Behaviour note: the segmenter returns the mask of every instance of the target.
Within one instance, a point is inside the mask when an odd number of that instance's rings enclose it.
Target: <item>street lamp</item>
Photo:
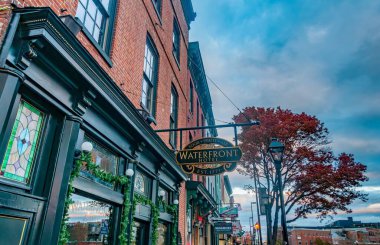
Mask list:
[[[281,165],[282,160],[285,147],[282,143],[277,140],[277,139],[273,138],[269,146],[268,151],[272,160],[274,163],[276,171],[278,183],[278,187],[280,198],[281,211],[282,215],[281,216],[281,220],[283,232],[283,240],[285,244],[289,244],[288,240],[287,229],[286,221],[286,217],[282,187]]]

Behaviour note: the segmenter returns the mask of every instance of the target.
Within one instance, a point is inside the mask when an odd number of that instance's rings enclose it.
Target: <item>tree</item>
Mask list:
[[[366,194],[357,191],[356,187],[360,186],[362,182],[368,180],[364,174],[367,167],[361,163],[356,162],[352,154],[342,153],[335,156],[329,146],[330,142],[328,129],[315,116],[311,116],[304,113],[297,114],[280,108],[263,108],[249,107],[233,118],[236,123],[246,122],[248,117],[260,121],[260,126],[244,127],[238,136],[243,154],[242,161],[238,169],[239,173],[255,178],[260,187],[265,187],[270,200],[266,208],[267,212],[268,233],[268,238],[272,237],[271,244],[276,244],[279,213],[279,194],[281,190],[285,195],[285,202],[287,218],[287,222],[290,223],[300,218],[306,218],[310,214],[317,214],[318,218],[322,219],[339,211],[352,212],[348,207],[356,198],[366,202]],[[283,182],[283,189],[278,191],[274,165],[266,152],[272,137],[277,138],[285,144],[285,148],[281,171]],[[251,185],[245,188],[253,189]],[[274,220],[270,214],[274,214]]]

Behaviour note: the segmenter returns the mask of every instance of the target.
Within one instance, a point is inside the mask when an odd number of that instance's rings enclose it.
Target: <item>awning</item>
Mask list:
[[[201,207],[202,212],[204,213],[217,208],[217,203],[209,192],[201,182],[193,181],[186,181],[187,197],[187,202],[188,202],[193,199],[193,204],[199,207]]]

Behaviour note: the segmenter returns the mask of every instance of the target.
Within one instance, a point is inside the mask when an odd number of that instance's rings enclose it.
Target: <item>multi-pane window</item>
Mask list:
[[[153,105],[154,105],[155,89],[155,85],[157,77],[158,57],[157,53],[154,48],[149,38],[148,39],[145,47],[144,64],[143,78],[142,87],[142,97],[141,101],[142,105],[149,113],[154,114]]]
[[[180,63],[180,30],[177,22],[176,19],[174,19],[173,24],[173,54],[176,59],[177,62]]]
[[[193,102],[194,98],[193,87],[192,81],[190,81],[189,96],[189,110],[192,114],[193,112]]]
[[[171,92],[170,111],[170,129],[174,129],[177,128],[177,124],[178,106],[178,94],[174,86],[172,86]],[[170,134],[169,141],[173,148],[176,148],[177,135],[176,131],[171,131]]]
[[[106,44],[106,38],[108,34],[109,30],[109,23],[111,4],[113,0],[79,0],[76,16],[84,25],[84,26],[89,33],[100,46],[105,50]]]
[[[101,169],[107,172],[111,173],[115,175],[117,174],[118,158],[118,156],[97,142],[85,135],[84,137],[84,141],[90,142],[93,146],[93,151],[92,149],[91,154],[92,162],[99,166]],[[90,179],[94,181],[102,184],[111,188],[114,186],[112,184],[101,180],[101,179],[97,178],[90,173],[84,169],[82,169],[80,173],[82,177],[84,177]]]
[[[154,6],[159,16],[160,14],[161,16],[161,8],[162,0],[152,0]]]
[[[45,114],[27,102],[22,100],[18,108],[16,119],[11,132],[11,136],[8,142],[5,155],[1,165],[0,176],[16,181],[27,183],[29,182],[37,150],[42,127]]]

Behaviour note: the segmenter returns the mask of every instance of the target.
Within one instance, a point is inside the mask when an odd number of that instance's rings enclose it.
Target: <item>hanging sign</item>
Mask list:
[[[238,217],[238,208],[236,207],[223,207],[219,209],[220,215],[220,217],[229,218],[234,218]]]
[[[234,170],[237,166],[237,162],[241,159],[242,155],[241,148],[233,146],[233,144],[226,140],[219,138],[201,138],[203,139],[196,140],[187,145],[183,150],[179,151],[176,155],[176,160],[178,165],[180,165],[184,172],[189,174],[208,175],[217,175],[223,173],[227,171],[229,172]]]
[[[214,224],[214,229],[216,233],[228,234],[232,234],[233,232],[232,223],[221,222],[217,222],[215,223]]]

